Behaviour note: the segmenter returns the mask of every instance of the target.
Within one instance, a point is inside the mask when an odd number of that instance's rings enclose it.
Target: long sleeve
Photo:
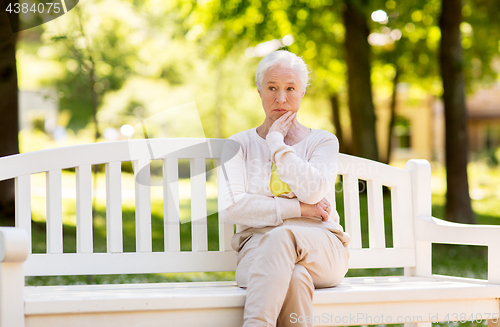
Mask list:
[[[300,216],[300,205],[297,199],[288,199],[265,195],[265,189],[260,192],[250,193],[247,191],[248,175],[247,167],[245,167],[245,154],[241,144],[233,140],[229,139],[224,146],[221,158],[221,168],[218,175],[219,181],[219,214],[222,220],[233,223],[253,227],[277,226],[282,224],[284,219]],[[252,158],[257,160],[260,158]]]
[[[325,137],[321,139],[312,152],[308,161],[299,157],[291,146],[286,145],[282,134],[278,132],[272,132],[267,135],[266,140],[270,150],[272,161],[276,164],[280,178],[284,182],[288,184],[299,201],[310,204],[314,204],[322,200],[334,185],[338,170],[337,164],[338,160],[339,146],[337,138],[331,133],[325,134]]]

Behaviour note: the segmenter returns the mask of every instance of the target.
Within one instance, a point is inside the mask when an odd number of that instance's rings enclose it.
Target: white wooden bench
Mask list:
[[[25,276],[124,274],[144,273],[233,271],[236,266],[235,254],[229,246],[234,226],[219,222],[219,251],[207,251],[206,186],[205,159],[218,159],[225,139],[153,139],[100,143],[54,149],[0,158],[0,180],[16,178],[16,227],[0,227],[0,327],[40,326],[107,326],[241,326],[246,291],[238,288],[234,282],[204,282],[114,285],[80,285],[25,287]],[[429,322],[489,318],[489,325],[497,326],[500,307],[500,226],[471,226],[447,222],[431,217],[430,164],[423,160],[410,160],[404,170],[347,155],[339,155],[339,173],[343,178],[345,229],[352,237],[350,268],[404,267],[404,276],[346,278],[338,287],[316,290],[314,296],[314,317],[290,317],[296,321],[312,318],[317,326],[399,323],[429,325]],[[488,246],[488,281],[431,275],[431,243],[472,244]],[[91,197],[91,165],[106,164],[106,197],[107,253],[93,253]],[[30,174],[46,172],[47,202],[47,253],[31,253],[31,229]],[[121,181],[121,164],[124,160],[134,162],[136,181],[136,253],[123,252]],[[150,188],[148,184],[150,160],[163,160],[165,252],[152,252]],[[61,170],[76,167],[77,253],[63,253]],[[192,193],[191,198],[192,217],[197,217],[192,226],[192,251],[180,251],[179,220],[178,158],[190,159]],[[369,247],[362,248],[358,179],[367,180],[369,223]],[[383,184],[391,189],[393,247],[386,247],[384,231]]]

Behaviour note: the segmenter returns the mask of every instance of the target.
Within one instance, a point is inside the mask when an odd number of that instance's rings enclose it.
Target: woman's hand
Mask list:
[[[296,112],[288,111],[285,113],[276,120],[273,123],[269,129],[268,133],[270,133],[276,131],[280,132],[284,137],[286,136],[292,124],[292,123],[296,116]]]
[[[322,220],[323,221],[327,221],[329,217],[329,215],[331,211],[331,205],[329,201],[325,198],[324,197],[321,201],[315,204],[308,204],[301,202],[300,203],[301,212],[301,216],[306,217],[316,217],[321,216]]]

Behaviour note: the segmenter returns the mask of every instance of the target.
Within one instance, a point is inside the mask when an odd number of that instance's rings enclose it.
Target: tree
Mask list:
[[[464,48],[464,56],[465,60],[464,65],[465,80],[468,90],[473,90],[477,87],[483,87],[486,85],[490,85],[496,81],[500,72],[500,66],[497,61],[500,57],[500,48],[498,42],[500,39],[500,21],[497,16],[500,11],[500,1],[476,0],[467,0],[463,6],[462,13],[464,22],[459,26],[462,33],[462,48]]]
[[[365,13],[367,1],[363,1],[364,7],[361,7],[358,1],[346,0],[343,15],[346,33],[345,38],[346,61],[348,70],[348,82],[349,106],[351,119],[354,154],[372,160],[378,160],[378,150],[375,126],[375,114],[372,96],[370,55],[371,51],[368,41],[369,30],[367,20],[368,19]]]
[[[386,163],[390,162],[394,140],[393,131],[399,120],[398,110],[404,107],[414,110],[426,110],[416,105],[422,103],[422,97],[438,96],[442,94],[437,57],[440,34],[439,29],[435,23],[439,14],[440,4],[437,0],[411,0],[400,2],[390,0],[377,2],[379,6],[372,9],[382,10],[388,14],[386,19],[372,25],[372,33],[369,37],[374,55],[372,63],[372,78],[379,96],[383,95],[383,102],[387,100],[390,116],[386,132],[387,137],[386,141],[387,151],[383,159]],[[398,84],[407,86],[406,97],[400,97]]]
[[[470,201],[467,171],[468,155],[467,116],[465,104],[464,56],[461,43],[460,26],[462,22],[462,0],[442,0],[442,8],[440,20],[441,35],[441,43],[440,60],[444,91],[443,95],[445,116],[445,141],[447,179],[446,210],[446,218],[452,221],[464,223],[474,223],[475,221]]]
[[[335,129],[336,134],[339,144],[339,148],[342,149],[342,152],[347,154],[351,153],[350,146],[347,146],[343,135],[342,125],[341,124],[339,98],[338,94],[332,94],[330,98],[330,100],[332,111],[332,119]]]
[[[126,31],[131,33],[132,27],[125,22],[126,18],[134,19],[130,5],[120,13],[126,17],[120,17],[116,14],[105,12],[106,6],[119,5],[118,1],[104,6],[100,0],[92,3],[82,3],[68,14],[54,22],[55,26],[46,30],[43,35],[46,44],[55,48],[57,55],[57,61],[65,64],[66,71],[63,77],[53,80],[47,80],[47,84],[55,84],[59,94],[61,94],[60,107],[69,109],[72,115],[68,126],[75,130],[83,128],[92,120],[94,129],[94,138],[97,142],[101,134],[97,118],[102,99],[107,92],[119,89],[123,83],[125,75],[129,73],[137,55],[135,46],[130,46],[130,42],[126,42],[122,36]],[[57,29],[57,33],[52,32]]]
[[[11,20],[10,24],[6,11],[0,12],[0,97],[2,100],[0,102],[0,156],[12,155],[19,153],[18,128],[18,92],[16,62],[15,54],[17,34],[13,33],[19,23],[18,15],[11,15]],[[0,218],[12,220],[14,216],[14,203],[15,197],[14,184],[14,180],[0,181]],[[14,28],[11,30],[11,23]]]
[[[287,35],[293,36],[295,42],[288,46],[289,50],[303,57],[313,73],[314,88],[334,104],[339,93],[345,91],[345,57],[348,61],[348,69],[355,72],[349,74],[349,87],[355,95],[351,96],[352,115],[354,130],[362,136],[354,139],[357,143],[358,155],[372,159],[378,160],[378,155],[375,128],[375,117],[371,94],[370,73],[370,47],[366,40],[368,31],[365,12],[369,11],[367,1],[362,2],[360,6],[355,6],[359,1],[346,1],[347,13],[344,12],[344,17],[356,14],[362,30],[359,34],[355,29],[350,29],[349,33],[355,39],[347,40],[342,22],[342,1],[338,0],[333,3],[326,1],[311,2],[297,1],[286,2],[274,0],[266,0],[261,2],[206,2],[202,4],[197,3],[186,20],[191,26],[193,31],[198,31],[202,38],[211,40],[209,47],[221,57],[236,44],[245,43],[249,46],[282,38]],[[363,51],[354,55],[350,52],[345,56],[343,51],[344,39],[355,51],[357,45],[364,45]],[[330,108],[337,113],[334,117],[334,126],[339,121],[337,107]],[[336,128],[338,134],[340,129]]]

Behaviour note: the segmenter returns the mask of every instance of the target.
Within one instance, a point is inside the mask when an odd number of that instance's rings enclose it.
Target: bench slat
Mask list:
[[[207,230],[207,213],[206,190],[206,171],[205,158],[194,158],[190,160],[191,184],[191,214],[192,246],[192,251],[195,252],[208,251]]]
[[[227,252],[212,251],[202,252],[194,252],[182,251],[180,252],[161,252],[139,253],[135,252],[78,254],[74,253],[56,254],[49,255],[45,254],[34,254],[30,255],[24,265],[26,276],[41,276],[115,274],[129,274],[179,272],[235,271],[236,267],[236,255],[235,251]]]
[[[91,165],[84,165],[82,166],[76,167],[75,171],[76,179],[76,208],[77,230],[77,253],[93,253],[93,237],[92,214],[92,180]]]
[[[383,185],[392,187],[400,184],[402,179],[407,178],[408,172],[402,169],[391,166],[378,162],[367,159],[344,154],[339,154],[338,169],[338,173],[342,175],[355,175],[358,179],[365,180],[379,180]]]
[[[343,187],[345,218],[345,226],[346,232],[350,235],[351,239],[350,248],[353,249],[361,249],[362,245],[361,240],[360,211],[359,200],[359,193],[358,176],[351,174],[343,175]]]
[[[23,175],[15,178],[15,226],[24,229],[28,233],[29,237],[29,251],[32,252],[31,223],[31,175]]]
[[[107,246],[107,253],[119,253],[123,252],[122,212],[121,176],[121,162],[110,162],[105,165],[106,177],[106,224]]]
[[[218,220],[219,232],[219,251],[232,251],[231,243],[231,239],[234,233],[234,225],[231,223],[226,223],[220,219],[220,215]],[[222,168],[220,164],[220,159],[213,159],[216,167],[217,181],[217,185],[218,191],[220,188],[219,186],[221,182],[219,179],[219,174],[223,174]],[[217,206],[220,208],[220,205]]]
[[[388,248],[380,249],[365,248],[361,249],[350,249],[350,257],[348,263],[349,269],[381,268],[398,267],[409,267],[415,265],[415,252],[413,248]]]
[[[179,272],[234,271],[236,267],[236,253],[232,251],[218,251],[196,252],[183,251],[179,252],[121,253],[103,253],[81,254],[70,253],[60,254],[33,254],[29,256],[25,264],[25,271],[27,276],[83,275],[106,274],[125,274]],[[394,267],[408,267],[415,266],[415,248],[403,248],[367,249],[350,249],[349,269],[379,268]]]
[[[62,290],[57,287],[28,287],[25,291],[26,297],[25,313],[27,327],[54,326],[67,326],[69,321],[73,327],[105,327],[142,326],[146,320],[149,326],[180,326],[233,327],[242,325],[246,290],[238,288],[233,282],[212,282],[208,283],[191,282],[186,283],[119,285],[71,285]],[[456,311],[466,317],[485,317],[484,311],[490,316],[498,317],[499,309],[497,297],[500,291],[498,286],[471,285],[466,282],[454,282],[435,280],[424,280],[414,276],[409,279],[375,277],[371,278],[346,278],[336,287],[319,289],[314,291],[313,309],[314,313],[314,326],[341,326],[358,324],[369,325],[376,323],[402,323],[406,320],[405,325],[424,327],[433,325],[424,321],[438,319],[441,323]],[[94,301],[99,298],[98,306]],[[494,325],[490,319],[490,325]]]
[[[169,158],[164,160],[163,161],[163,185],[164,207],[164,236],[165,252],[176,252],[180,251],[179,201],[178,167],[178,158]]]
[[[62,178],[60,169],[46,171],[46,183],[47,195],[46,199],[47,205],[47,215],[46,219],[47,223],[47,252],[52,254],[63,253],[63,240],[62,217],[62,186],[61,182]]]
[[[18,176],[45,172],[51,169],[65,169],[87,164],[104,164],[109,162],[132,161],[144,159],[187,158],[197,156],[207,158],[215,158],[220,157],[223,146],[227,140],[223,139],[188,138],[160,138],[156,139],[103,142],[57,148],[14,155],[0,158],[0,181]]]
[[[383,192],[382,185],[379,181],[375,180],[367,180],[367,190],[368,210],[369,232],[369,248],[385,248],[384,214],[383,205]]]
[[[413,223],[411,205],[411,190],[408,182],[403,185],[391,188],[391,203],[393,235],[393,241],[394,247],[413,247],[414,245]]]
[[[135,197],[136,239],[136,252],[152,252],[151,210],[150,177],[150,160],[136,160],[134,163]]]
[[[185,282],[91,285],[70,285],[62,289],[58,286],[26,287],[26,315],[67,314],[78,312],[104,312],[171,310],[214,309],[219,306],[226,308],[243,307],[245,302],[246,290],[238,287],[234,281],[213,281],[209,282]],[[390,309],[398,302],[408,304],[409,292],[413,301],[412,306],[416,305],[416,300],[432,308],[431,301],[438,301],[445,304],[458,299],[474,304],[480,310],[485,310],[475,302],[488,298],[493,312],[498,312],[498,305],[494,306],[496,297],[500,295],[500,285],[486,285],[465,279],[451,280],[443,276],[421,277],[385,276],[375,277],[346,277],[335,287],[321,288],[314,291],[313,305],[346,304],[353,310],[361,303],[382,303],[393,302],[385,308]],[[93,305],[86,300],[97,296],[102,300],[102,306]],[[148,299],[142,302],[137,301],[136,294],[141,294],[141,299]],[[45,301],[40,301],[45,296]]]

